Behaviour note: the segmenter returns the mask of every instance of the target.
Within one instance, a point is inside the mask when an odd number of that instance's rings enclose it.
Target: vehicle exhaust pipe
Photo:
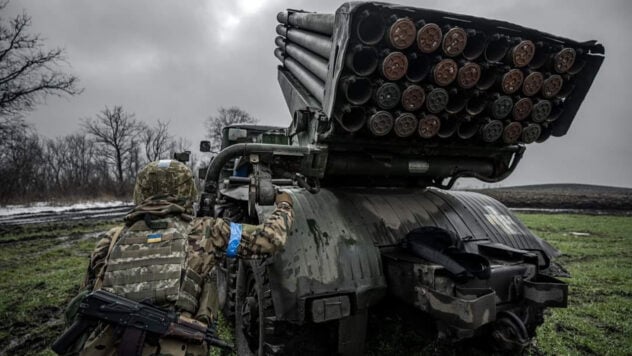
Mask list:
[[[325,35],[332,36],[334,29],[334,21],[335,17],[334,14],[299,12],[290,12],[286,11],[277,13],[277,19],[280,23],[293,26],[302,29],[317,32]]]
[[[373,73],[378,66],[379,61],[377,52],[375,48],[358,44],[349,51],[346,57],[346,66],[357,75],[362,76],[367,76]]]
[[[332,42],[330,38],[326,36],[312,32],[287,27],[281,24],[280,24],[275,28],[278,35],[286,37],[289,42],[292,42],[313,52],[328,60],[329,59],[332,47]]]

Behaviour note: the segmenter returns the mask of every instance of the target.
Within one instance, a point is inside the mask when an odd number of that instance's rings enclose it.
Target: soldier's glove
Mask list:
[[[275,201],[275,202],[277,205],[281,203],[286,203],[291,206],[293,205],[293,201],[291,197],[287,192],[279,191],[276,196]]]

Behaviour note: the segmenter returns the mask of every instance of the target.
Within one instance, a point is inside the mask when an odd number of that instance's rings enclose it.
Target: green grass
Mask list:
[[[35,350],[43,351],[63,329],[64,325],[62,312],[66,304],[77,292],[87,267],[88,257],[95,244],[96,235],[88,239],[81,238],[88,233],[105,230],[108,225],[103,223],[90,227],[86,225],[66,227],[59,225],[47,229],[35,226],[23,227],[14,235],[0,235],[0,241],[14,241],[0,245],[0,318],[0,350],[5,349],[11,340],[19,341],[17,347],[8,350],[7,354],[33,354]],[[64,236],[64,238],[54,238],[50,236]]]
[[[574,276],[566,280],[570,285],[569,307],[565,309],[550,309],[544,323],[538,330],[538,336],[528,351],[532,354],[561,355],[592,354],[621,355],[632,354],[632,217],[564,215],[521,214],[520,217],[535,233],[565,253],[557,260]],[[75,295],[83,278],[89,254],[97,238],[81,239],[87,233],[106,230],[109,223],[97,225],[48,225],[25,227],[0,234],[0,352],[5,349],[11,340],[21,340],[23,345],[6,352],[11,355],[28,354],[53,355],[47,347],[63,329],[62,311],[69,299]],[[413,321],[378,312],[371,317],[371,323],[379,326],[369,335],[367,352],[374,355],[397,354],[407,355],[460,354],[459,350],[432,341],[432,327],[428,326],[421,332],[412,325]],[[225,322],[220,324],[220,336],[229,340],[231,333]],[[582,232],[591,234],[587,236],[575,236],[570,232]],[[69,236],[65,239],[56,239],[52,236]]]
[[[519,216],[529,228],[563,252],[558,260],[573,276],[566,280],[570,286],[569,307],[565,309],[552,309],[539,329],[536,341],[537,349],[544,353],[554,355],[593,354],[608,355],[632,355],[632,217],[564,215],[537,215],[525,214]],[[571,232],[588,232],[590,236],[575,236]]]

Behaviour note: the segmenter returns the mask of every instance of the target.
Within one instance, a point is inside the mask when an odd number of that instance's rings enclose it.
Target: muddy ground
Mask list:
[[[632,274],[632,218],[625,216],[608,216],[529,214],[521,214],[520,218],[537,234],[544,238],[565,253],[559,259],[574,277],[567,280],[570,285],[569,308],[548,311],[545,323],[538,329],[538,336],[527,350],[529,354],[632,354]],[[77,292],[81,284],[90,253],[100,234],[116,223],[110,220],[83,218],[32,224],[0,224],[0,337],[0,355],[52,355],[48,347],[64,328],[63,308]],[[373,355],[485,354],[481,340],[453,346],[434,342],[434,327],[420,313],[401,307],[395,302],[387,300],[374,308],[371,314],[367,353]],[[616,206],[626,207],[628,197],[624,196]]]

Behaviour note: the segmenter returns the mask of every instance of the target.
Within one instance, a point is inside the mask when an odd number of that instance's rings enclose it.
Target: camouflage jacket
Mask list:
[[[191,211],[172,201],[151,199],[133,209],[125,218],[126,225],[113,228],[100,237],[95,249],[92,253],[84,285],[87,289],[93,289],[102,276],[105,268],[105,263],[114,238],[125,232],[125,228],[141,218],[144,212],[151,211],[152,215],[168,217],[178,217],[186,221],[190,221],[189,240],[191,251],[190,265],[197,272],[203,275],[209,272],[213,265],[215,258],[223,256],[230,237],[230,223],[223,219],[218,219],[209,217],[193,218],[189,215]],[[238,256],[243,257],[252,257],[272,254],[285,245],[288,233],[293,223],[293,209],[289,204],[281,202],[262,225],[251,225],[243,224],[241,239],[238,249]]]
[[[213,312],[217,312],[212,297],[215,285],[208,275],[217,257],[222,257],[231,237],[231,223],[225,220],[206,217],[200,218],[191,218],[191,209],[185,208],[186,204],[171,197],[155,197],[145,201],[130,212],[125,218],[126,225],[117,227],[103,235],[92,254],[84,286],[89,290],[102,288],[108,274],[108,262],[112,259],[117,240],[128,231],[136,229],[145,224],[160,224],[166,221],[170,227],[173,220],[187,223],[187,270],[194,271],[193,275],[201,277],[195,289],[199,291],[199,300],[196,306],[197,312],[184,313],[206,323],[210,323],[214,318]],[[272,254],[284,245],[293,221],[293,210],[288,203],[280,203],[270,217],[259,226],[241,225],[241,236],[237,251],[237,256],[250,257]],[[109,351],[113,338],[108,327],[91,336],[82,353],[89,354],[96,352],[100,354],[104,343]],[[205,350],[188,344],[186,352],[166,352],[170,354],[204,354]],[[171,348],[170,341],[160,340],[161,353]],[[174,350],[182,349],[182,343],[178,342]],[[147,219],[148,213],[159,220]],[[168,226],[154,226],[158,230]]]

